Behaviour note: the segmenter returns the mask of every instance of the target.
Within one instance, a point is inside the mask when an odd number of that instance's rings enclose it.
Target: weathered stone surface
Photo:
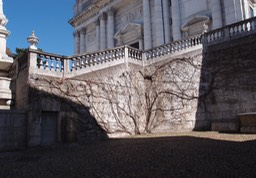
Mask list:
[[[26,127],[27,129],[27,115],[25,111],[10,111],[0,110],[0,151],[7,150],[11,150],[24,148],[26,146],[27,132]]]
[[[256,102],[255,98],[256,78],[255,62],[254,57],[256,55],[255,50],[255,34],[242,38],[225,42],[215,45],[211,45],[205,49],[204,64],[202,68],[202,74],[200,94],[207,96],[199,103],[203,105],[197,111],[207,113],[207,118],[212,121],[212,129],[221,131],[220,130],[231,127],[232,122],[228,123],[225,122],[221,123],[221,121],[230,120],[234,118],[238,118],[238,113],[255,112],[255,108]],[[207,81],[207,85],[203,85],[203,81]],[[217,119],[220,123],[214,123]],[[231,128],[235,128],[234,124]]]

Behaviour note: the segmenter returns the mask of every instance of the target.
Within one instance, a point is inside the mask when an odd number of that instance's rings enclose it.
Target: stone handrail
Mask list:
[[[64,56],[62,56],[50,53],[42,52],[37,51],[37,64],[36,64],[39,69],[41,69],[49,71],[57,71],[61,72],[64,71],[64,60],[67,58]]]
[[[123,46],[102,51],[87,53],[80,55],[76,55],[68,57],[46,52],[39,51],[37,50],[29,49],[28,53],[24,54],[21,58],[18,59],[19,63],[19,68],[23,68],[30,67],[30,73],[58,77],[62,77],[71,74],[75,71],[82,71],[87,68],[103,65],[106,63],[112,63],[114,65],[121,63],[132,63],[143,66],[143,60],[148,60],[166,55],[192,47],[196,46],[202,43],[202,39],[200,34],[200,36],[196,36],[186,39],[174,42],[170,44],[164,45],[154,48],[150,50],[144,51],[128,46]]]
[[[41,74],[53,76],[62,77],[71,74],[75,71],[79,71],[81,73],[85,71],[84,68],[96,67],[101,68],[108,67],[112,65],[117,65],[123,63],[133,63],[139,65],[147,65],[146,61],[152,60],[154,62],[158,61],[154,59],[162,58],[164,56],[176,53],[177,54],[184,50],[188,49],[192,49],[201,45],[209,45],[214,44],[243,36],[250,34],[255,33],[256,29],[256,17],[255,17],[236,23],[226,26],[222,28],[211,31],[204,34],[191,37],[181,40],[172,42],[172,43],[163,45],[147,50],[142,51],[129,46],[123,46],[96,52],[82,54],[68,57],[36,50],[30,49],[17,59],[17,66],[18,72],[28,67],[30,73]],[[15,69],[13,68],[9,75],[14,76]],[[108,66],[103,64],[108,63]]]
[[[231,39],[233,39],[250,34],[251,34],[255,33],[256,29],[256,17],[255,17],[239,22],[221,28],[208,32],[204,34],[205,44],[209,45],[211,44],[215,44],[221,42],[227,41]]]
[[[125,55],[125,47],[123,46],[124,47],[120,47],[107,50],[103,51],[96,52],[92,53],[86,53],[81,55],[70,57],[69,59],[71,62],[71,73],[73,70],[77,70],[85,68],[92,66],[99,65],[103,63],[106,63],[115,60],[123,59]]]
[[[45,52],[40,51],[32,49],[27,49],[29,50],[16,59],[17,66],[18,72],[20,72],[28,68],[29,69],[29,73],[34,73],[34,74],[51,76],[58,77],[63,77],[64,73],[68,73],[70,71],[69,66],[69,62],[67,57],[51,53]]]
[[[171,54],[189,48],[202,44],[202,35],[199,35],[191,37],[185,39],[173,42],[169,44],[162,45],[158,47],[157,47],[144,51],[146,61],[147,60],[148,60],[159,57],[165,55]]]

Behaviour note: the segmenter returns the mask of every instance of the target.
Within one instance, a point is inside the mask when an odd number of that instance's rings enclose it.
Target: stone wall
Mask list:
[[[92,138],[95,133],[99,133],[97,125],[102,129],[102,131],[110,137],[120,136],[128,134],[132,135],[134,134],[155,133],[176,131],[193,130],[196,122],[195,115],[197,108],[199,81],[202,57],[202,47],[196,49],[185,51],[174,55],[164,56],[146,61],[147,66],[143,66],[130,63],[125,63],[100,70],[94,71],[69,79],[59,79],[32,75],[30,78],[30,86],[35,89],[37,94],[30,94],[32,100],[41,101],[39,102],[30,101],[32,107],[38,106],[39,110],[45,110],[46,104],[40,104],[47,96],[51,100],[49,103],[57,101],[61,106],[65,101],[69,106],[73,105],[73,109],[78,115],[78,121],[86,121],[90,120],[88,129],[84,129],[84,136],[90,133]],[[71,110],[67,110],[63,108],[59,111],[71,112]],[[36,99],[41,92],[40,99]],[[34,110],[35,114],[40,112]],[[52,110],[53,107],[46,107]]]
[[[204,118],[212,123],[211,126],[213,130],[219,130],[236,131],[239,129],[238,124],[238,113],[255,112],[256,100],[256,67],[255,69],[256,64],[255,59],[256,53],[255,49],[256,45],[255,34],[235,40],[231,40],[217,45],[212,45],[207,48],[205,48],[204,63],[202,70],[202,76],[200,94],[202,95],[198,111],[198,120]]]
[[[26,132],[27,126],[27,116],[26,112],[22,111],[13,111],[15,110],[10,111],[4,110],[0,110],[0,151],[11,150],[20,149],[25,147],[26,146],[27,134],[26,136],[27,130]]]
[[[42,132],[44,128],[43,128],[42,124],[45,115],[52,115],[53,117],[49,118],[56,121],[56,126],[53,130],[56,134],[56,139],[53,144],[58,143],[70,143],[77,142],[82,143],[86,141],[104,139],[108,138],[105,133],[104,133],[95,121],[93,116],[91,116],[86,107],[82,107],[80,103],[71,99],[68,94],[64,92],[63,88],[59,88],[58,86],[62,86],[61,83],[61,79],[34,75],[30,77],[30,82],[28,104],[28,145],[33,146],[42,145],[44,137]]]

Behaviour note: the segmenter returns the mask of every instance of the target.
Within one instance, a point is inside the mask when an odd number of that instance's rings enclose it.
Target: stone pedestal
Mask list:
[[[244,133],[255,134],[256,134],[256,112],[253,112],[249,113],[244,113],[237,115],[239,116],[240,126],[240,132]]]
[[[10,109],[12,102],[12,93],[10,88],[11,80],[10,78],[4,77],[0,77],[0,109]]]
[[[11,83],[11,79],[9,78],[8,77],[8,72],[13,62],[13,59],[9,57],[8,56],[6,53],[6,40],[10,33],[5,27],[8,21],[3,12],[3,5],[2,0],[0,0],[0,109],[10,109],[11,101],[12,97],[12,93],[10,87]]]

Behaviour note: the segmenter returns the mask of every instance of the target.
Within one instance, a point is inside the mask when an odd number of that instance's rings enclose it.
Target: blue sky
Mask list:
[[[73,28],[68,22],[73,16],[73,6],[76,0],[3,0],[3,7],[4,13],[8,20],[9,21],[6,27],[11,33],[7,40],[7,46],[12,50],[10,51],[15,52],[16,47],[21,48],[27,48],[29,44],[27,42],[27,37],[31,35],[32,31],[35,30],[35,33],[39,40],[38,48],[40,48],[44,51],[58,54],[63,55],[71,55],[74,53]]]

